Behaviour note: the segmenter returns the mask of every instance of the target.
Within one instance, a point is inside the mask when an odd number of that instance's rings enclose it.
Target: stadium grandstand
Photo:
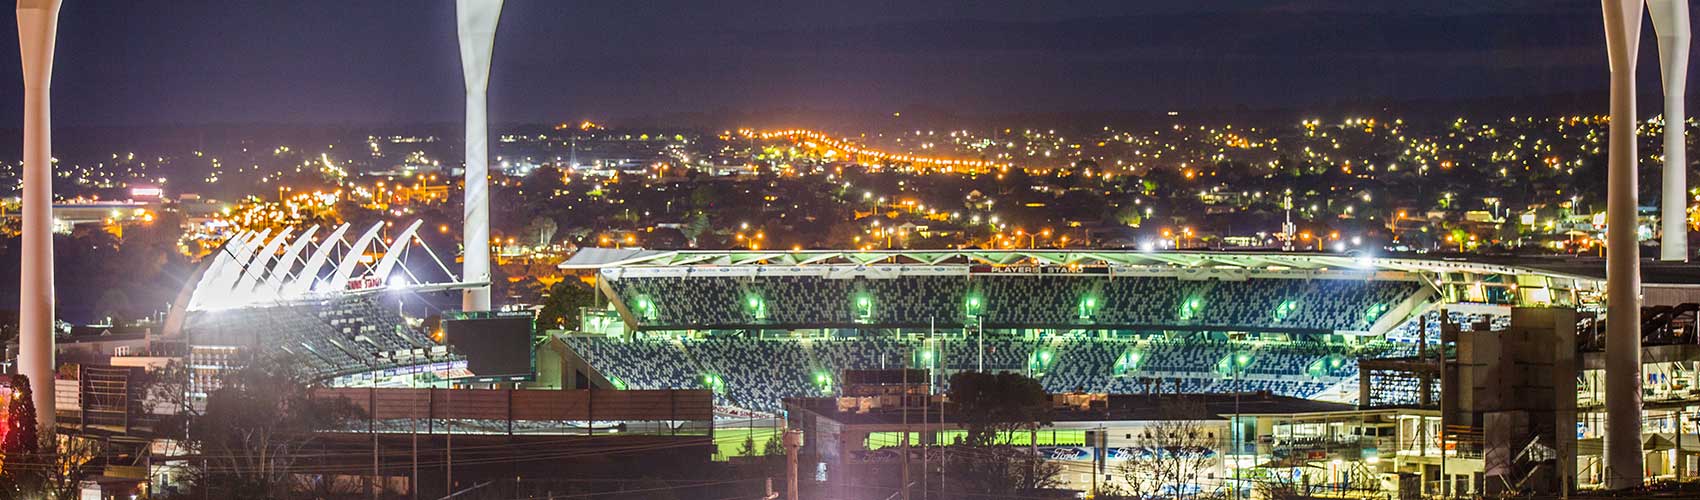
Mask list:
[[[617,389],[708,388],[727,412],[777,412],[783,398],[831,394],[843,370],[929,368],[941,387],[952,373],[965,370],[1016,371],[1036,376],[1050,392],[1135,393],[1213,393],[1265,391],[1285,396],[1351,402],[1358,398],[1358,360],[1415,356],[1420,342],[1438,343],[1442,320],[1470,329],[1503,329],[1515,305],[1598,306],[1600,278],[1521,266],[1457,261],[1325,254],[1081,251],[659,251],[632,249],[583,249],[560,266],[566,270],[592,274],[605,304],[586,311],[580,331],[559,336],[595,375]]]
[[[476,284],[461,283],[417,235],[420,221],[392,234],[393,227],[379,221],[354,236],[348,223],[335,228],[321,238],[314,238],[320,228],[247,231],[235,235],[208,258],[177,299],[163,331],[165,338],[182,340],[189,348],[189,361],[195,368],[197,385],[213,383],[218,371],[237,363],[238,355],[281,358],[300,367],[310,378],[326,381],[404,367],[424,367],[449,378],[466,367],[463,359],[435,339],[424,315],[404,315],[406,306],[432,311],[432,292],[457,291]]]

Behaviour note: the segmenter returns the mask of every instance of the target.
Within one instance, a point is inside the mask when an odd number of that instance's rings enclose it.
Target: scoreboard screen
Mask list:
[[[466,357],[468,370],[474,378],[488,380],[509,380],[528,379],[534,375],[533,341],[533,323],[530,315],[517,315],[456,319],[444,318],[443,327],[446,342],[457,352]]]

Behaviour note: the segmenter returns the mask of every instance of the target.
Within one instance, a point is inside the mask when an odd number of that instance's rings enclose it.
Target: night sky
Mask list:
[[[690,113],[749,114],[784,108],[877,111],[927,107],[971,116],[1046,111],[1293,107],[1341,101],[1461,99],[1603,90],[1607,74],[1598,1],[1480,1],[1008,1],[706,2],[698,0],[599,1],[509,0],[502,17],[491,84],[492,119],[500,123],[550,123],[584,118],[631,119]],[[452,1],[66,1],[61,16],[54,92],[55,124],[68,126],[237,123],[394,124],[460,121],[460,80]],[[0,101],[0,123],[17,124],[21,111],[16,39],[8,35],[0,49],[0,73],[12,96]],[[1648,25],[1642,50],[1642,78],[1657,93],[1656,55]]]

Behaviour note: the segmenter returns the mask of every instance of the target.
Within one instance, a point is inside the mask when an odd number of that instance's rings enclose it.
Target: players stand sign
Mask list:
[[[1109,268],[1102,266],[1036,265],[975,265],[970,267],[970,274],[1042,275],[1109,275]]]

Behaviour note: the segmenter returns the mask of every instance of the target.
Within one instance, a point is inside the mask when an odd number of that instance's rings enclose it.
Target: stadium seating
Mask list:
[[[1420,315],[1414,315],[1387,332],[1386,337],[1388,341],[1399,343],[1415,343],[1422,339],[1418,332],[1423,329],[1421,325],[1426,324],[1427,340],[1430,344],[1439,343],[1441,330],[1440,315],[1438,311],[1430,311]],[[1474,331],[1485,324],[1488,331],[1499,331],[1510,327],[1510,317],[1506,315],[1493,315],[1467,314],[1456,311],[1447,311],[1448,321],[1458,325],[1461,331]]]
[[[1053,327],[1086,326],[1280,329],[1312,331],[1366,331],[1380,316],[1419,290],[1417,282],[1344,279],[1287,279],[1257,278],[1238,281],[1184,280],[1170,277],[1049,275],[904,276],[890,279],[835,279],[817,275],[756,276],[626,277],[608,280],[645,330],[871,325],[917,327],[929,324],[957,325],[976,320],[990,327]]]
[[[562,337],[571,349],[606,376],[618,379],[633,388],[670,389],[697,388],[702,386],[696,378],[701,372],[695,368],[680,342],[673,340],[664,340],[640,342],[603,342],[596,338],[579,336]]]
[[[896,369],[905,366],[936,368],[941,391],[950,373],[977,370],[983,361],[986,370],[1031,373],[1051,392],[1137,393],[1152,390],[1199,392],[1266,391],[1296,397],[1312,397],[1332,385],[1356,376],[1358,356],[1380,357],[1399,352],[1396,346],[1384,343],[1350,346],[1312,341],[1232,341],[1212,339],[1207,333],[1181,338],[1111,339],[1064,337],[1033,339],[996,336],[939,338],[928,341],[909,337],[838,337],[819,339],[771,339],[736,337],[696,339],[656,336],[627,339],[581,335],[564,337],[568,345],[594,367],[635,389],[713,388],[718,404],[765,412],[780,411],[784,397],[835,395],[837,379],[845,369]],[[1232,357],[1244,353],[1247,360],[1237,379],[1229,364]],[[1153,381],[1161,379],[1160,390]]]
[[[183,329],[193,345],[250,345],[255,355],[285,357],[301,366],[309,377],[325,379],[347,374],[396,367],[407,363],[392,361],[391,353],[430,347],[437,345],[421,327],[408,324],[395,308],[378,305],[378,295],[342,295],[333,297],[238,309],[192,311]]]

